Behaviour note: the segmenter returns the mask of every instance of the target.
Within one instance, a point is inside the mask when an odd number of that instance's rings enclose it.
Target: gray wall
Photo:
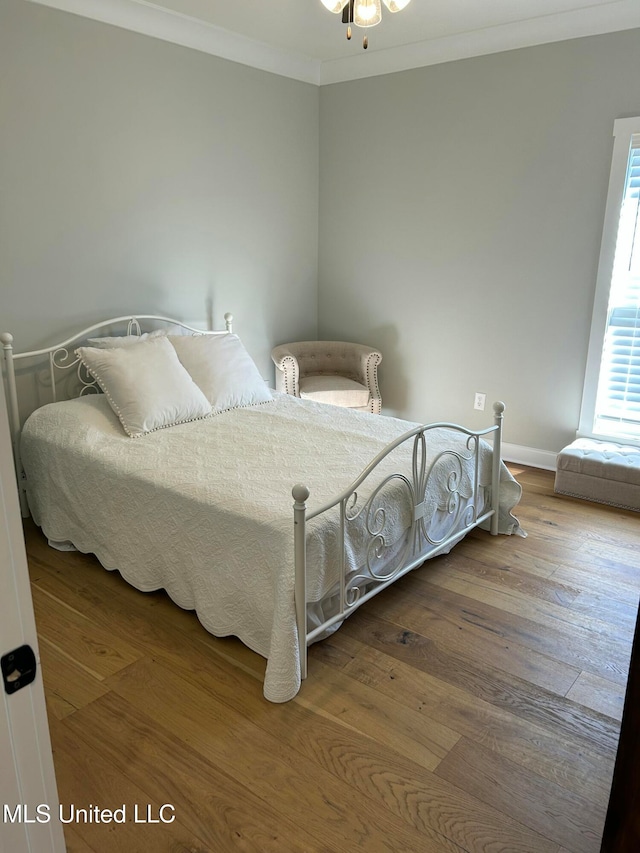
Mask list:
[[[218,328],[226,311],[236,314],[236,328],[266,375],[273,375],[269,353],[274,341],[317,334],[318,147],[318,88],[21,0],[0,0],[0,329],[13,332],[19,350],[52,341],[51,336],[124,312],[163,312],[186,320],[205,321],[212,309]]]
[[[321,89],[319,312],[319,335],[331,339],[350,338],[381,347],[384,357],[380,372],[386,409],[418,421],[448,419],[479,427],[489,421],[491,400],[506,401],[505,441],[554,452],[575,437],[579,414],[615,118],[640,113],[640,30],[636,30],[509,52],[326,87]],[[473,412],[474,391],[487,393],[488,414]]]
[[[386,410],[416,420],[450,419],[479,427],[489,420],[471,409],[475,390],[507,402],[506,441],[554,452],[572,439],[578,419],[615,118],[640,112],[640,30],[594,37],[318,88],[21,0],[0,0],[0,328],[13,331],[19,349],[50,342],[52,336],[113,314],[154,310],[198,322],[234,311],[237,328],[266,376],[271,376],[270,349],[276,342],[317,336],[361,340],[382,348],[381,380]]]

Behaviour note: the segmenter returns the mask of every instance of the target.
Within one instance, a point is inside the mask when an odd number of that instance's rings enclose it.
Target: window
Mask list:
[[[614,147],[598,274],[579,434],[640,444],[640,118],[617,120],[614,125]]]

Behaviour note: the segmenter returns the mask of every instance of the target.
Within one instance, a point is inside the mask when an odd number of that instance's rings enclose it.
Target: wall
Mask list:
[[[386,410],[416,420],[451,419],[479,427],[489,420],[471,409],[475,390],[507,402],[506,442],[555,453],[573,437],[578,418],[615,117],[640,112],[640,31],[628,31],[489,56],[325,87],[314,87],[21,0],[0,0],[0,326],[13,332],[18,350],[32,347],[110,314],[157,311],[200,322],[232,310],[237,328],[266,376],[271,376],[270,347],[279,341],[316,336],[362,340],[380,346],[385,356],[380,373]]]
[[[0,0],[0,329],[13,332],[19,351],[54,341],[57,335],[120,313],[165,313],[185,320],[206,321],[211,312],[218,328],[226,311],[234,312],[237,329],[266,376],[272,376],[271,346],[294,335],[317,336],[318,88],[21,0]]]
[[[473,412],[474,391],[506,401],[505,441],[549,452],[548,459],[576,436],[612,147],[613,119],[640,113],[640,29],[509,52],[321,88],[319,311],[319,337],[355,339],[381,347],[384,357],[380,370],[383,397],[387,410],[418,421],[451,420],[478,427],[490,421],[490,412]]]

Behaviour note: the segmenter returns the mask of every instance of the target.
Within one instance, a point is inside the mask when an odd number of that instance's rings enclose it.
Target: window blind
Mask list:
[[[640,438],[640,134],[633,134],[630,147],[625,185],[621,207],[612,276],[607,321],[596,404],[594,432]]]

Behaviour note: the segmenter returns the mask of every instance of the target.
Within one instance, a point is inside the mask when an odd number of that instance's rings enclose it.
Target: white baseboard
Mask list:
[[[557,454],[552,452],[515,444],[506,443],[502,442],[502,456],[505,461],[553,471],[556,471],[556,462]]]

